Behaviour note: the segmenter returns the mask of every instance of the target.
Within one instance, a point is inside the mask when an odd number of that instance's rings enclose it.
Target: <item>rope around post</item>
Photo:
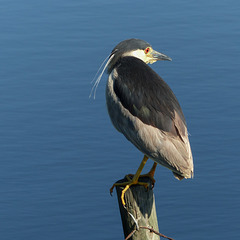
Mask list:
[[[143,226],[139,226],[139,229],[145,229],[149,230],[149,231],[154,233],[159,236],[170,240],[175,240],[173,238],[167,237],[167,236],[156,231],[152,228]],[[138,230],[134,230],[124,239],[127,240],[131,237],[133,236],[133,234]]]
[[[138,229],[135,229],[124,239],[127,240],[131,237],[132,237],[134,233],[140,229],[145,229],[149,230],[149,231],[154,233],[159,236],[165,238],[169,240],[174,240],[173,238],[167,237],[167,236],[156,231],[152,228],[144,226],[139,226],[137,221],[133,215],[129,212],[125,206],[124,207],[125,209],[132,218],[136,225],[136,228]]]

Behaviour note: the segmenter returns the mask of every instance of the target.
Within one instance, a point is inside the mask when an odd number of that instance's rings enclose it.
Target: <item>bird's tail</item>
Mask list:
[[[184,178],[184,177],[174,172],[173,173],[174,177],[179,180],[185,179]]]
[[[193,178],[193,172],[191,172],[191,175],[187,176],[183,176],[175,172],[173,172],[173,174],[176,179],[181,180],[185,178]]]

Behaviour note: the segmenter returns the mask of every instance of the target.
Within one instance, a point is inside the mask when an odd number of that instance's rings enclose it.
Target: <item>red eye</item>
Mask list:
[[[144,50],[145,54],[147,54],[150,50],[150,48],[148,47]]]

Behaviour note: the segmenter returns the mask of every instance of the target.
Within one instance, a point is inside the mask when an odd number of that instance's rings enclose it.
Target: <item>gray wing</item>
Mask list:
[[[146,64],[140,60],[132,57],[124,57],[121,61],[117,68],[117,75],[114,84],[114,90],[124,107],[129,110],[130,113],[140,119],[144,123],[152,126],[176,136],[180,137],[182,141],[189,140],[184,138],[187,137],[187,131],[185,119],[181,108],[177,99],[172,91],[165,81]]]

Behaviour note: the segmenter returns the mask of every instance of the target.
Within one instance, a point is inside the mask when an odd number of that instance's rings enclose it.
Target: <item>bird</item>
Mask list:
[[[106,86],[106,103],[109,116],[114,127],[121,133],[139,150],[143,153],[143,159],[135,175],[127,177],[127,181],[123,183],[115,183],[110,190],[111,194],[115,186],[119,185],[124,186],[121,197],[122,203],[125,206],[124,194],[132,185],[139,184],[147,187],[147,184],[138,181],[141,173],[148,159],[154,160],[154,164],[148,175],[153,178],[157,164],[162,165],[172,171],[175,177],[179,180],[186,178],[193,178],[193,159],[188,134],[186,122],[182,109],[175,95],[166,82],[148,65],[160,60],[173,61],[170,57],[153,49],[149,43],[140,39],[132,38],[123,41],[116,45],[109,56],[108,61],[104,69],[107,68],[108,78]]]

